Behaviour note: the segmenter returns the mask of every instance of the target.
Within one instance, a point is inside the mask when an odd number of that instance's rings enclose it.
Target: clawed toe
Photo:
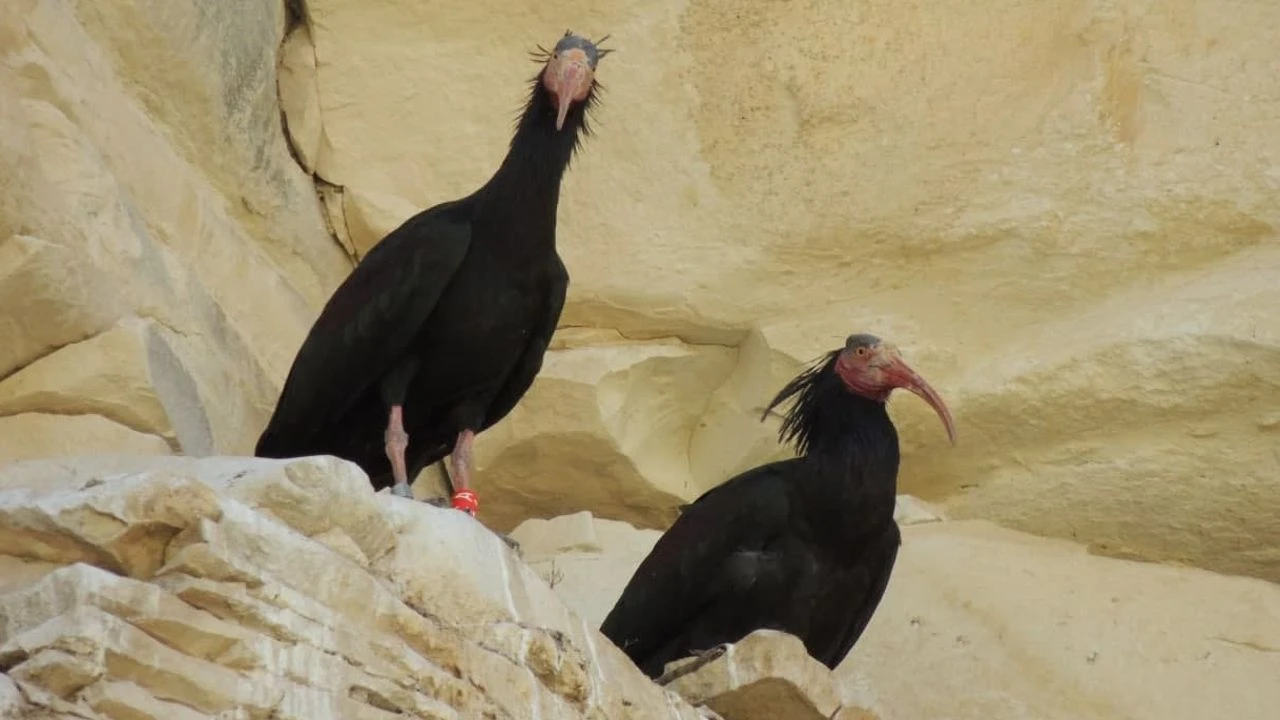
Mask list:
[[[723,643],[705,651],[695,652],[693,658],[685,664],[672,669],[665,673],[654,681],[657,685],[665,685],[679,678],[689,674],[697,670],[724,655],[730,647],[730,643]]]

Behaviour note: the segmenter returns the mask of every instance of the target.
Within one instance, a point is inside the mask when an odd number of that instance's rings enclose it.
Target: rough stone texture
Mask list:
[[[376,720],[383,718],[664,718],[697,719],[697,710],[648,681],[615,647],[577,616],[491,532],[462,513],[374,493],[358,467],[329,458],[271,461],[224,458],[146,458],[117,456],[21,462],[0,472],[0,646],[0,708],[9,707],[7,717],[104,719],[245,718]]]
[[[1280,587],[1267,581],[1095,556],[1079,545],[1002,529],[983,521],[923,520],[905,523],[903,545],[884,599],[861,640],[833,675],[849,720],[866,708],[881,720],[944,718],[983,720],[1200,720],[1207,718],[1270,720],[1280,697]],[[513,533],[527,551],[525,557],[544,578],[556,578],[555,591],[584,618],[602,620],[639,562],[657,540],[657,532],[579,515],[550,521],[528,521]],[[779,676],[798,671],[795,662],[778,664]],[[900,517],[914,503],[900,502]],[[708,665],[711,676],[728,671]]]
[[[772,720],[778,718],[793,720],[832,720],[836,712],[843,709],[829,670],[808,655],[800,640],[791,635],[768,630],[758,630],[727,647],[723,655],[675,679],[666,686],[694,704],[705,705],[727,720]],[[668,669],[683,665],[684,661],[668,664]]]
[[[312,182],[290,155],[281,126],[276,86],[277,49],[285,32],[285,6],[275,0],[247,0],[223,6],[188,0],[129,0],[107,4],[66,0],[14,0],[0,8],[0,197],[0,413],[6,425],[0,457],[128,450],[201,455],[251,449],[304,332],[324,298],[351,266],[348,257],[327,233]],[[85,438],[84,446],[58,438],[60,434]]]
[[[598,627],[604,620],[629,578],[662,533],[651,529],[638,529],[624,522],[594,517],[589,511],[547,519],[530,519],[520,524],[509,535],[520,544],[523,560],[543,577],[563,596],[574,598],[573,607],[593,627]],[[895,516],[902,526],[940,520],[938,512],[912,496],[899,495]]]
[[[24,413],[0,418],[0,466],[19,460],[90,452],[121,454],[170,455],[170,449],[167,443],[159,437],[136,431],[98,415],[77,415],[69,416],[40,413]]]
[[[469,192],[491,173],[508,142],[509,124],[533,72],[522,53],[558,34],[569,16],[578,31],[615,37],[599,76],[608,87],[593,138],[565,181],[560,243],[573,279],[558,347],[521,410],[477,446],[487,522],[509,528],[521,518],[584,510],[660,528],[675,504],[774,452],[768,430],[751,417],[796,367],[856,329],[895,339],[953,404],[962,446],[950,449],[926,409],[909,400],[894,404],[905,445],[903,488],[962,515],[992,518],[1029,531],[1078,539],[1105,553],[1180,561],[1280,580],[1280,454],[1274,449],[1280,406],[1280,329],[1276,222],[1280,219],[1280,52],[1270,29],[1280,24],[1280,6],[1265,0],[1148,2],[1144,0],[966,3],[665,2],[646,6],[543,3],[515,8],[495,0],[433,3],[307,0],[317,79],[299,79],[298,133],[317,174],[335,190],[324,195],[345,243],[360,251],[417,208]],[[311,54],[297,50],[295,68],[310,68]]]
[[[535,69],[523,53],[564,30],[615,36],[599,77],[607,87],[591,140],[564,182],[560,243],[574,281],[554,349],[527,400],[477,445],[483,521],[497,528],[582,510],[652,528],[664,527],[678,505],[737,471],[780,454],[760,407],[800,365],[859,329],[896,340],[954,407],[962,445],[951,449],[924,405],[910,398],[893,403],[904,443],[903,488],[959,517],[990,518],[1026,531],[1080,540],[1101,554],[1169,560],[1280,581],[1280,315],[1278,219],[1280,212],[1280,47],[1274,41],[1280,6],[1269,0],[1098,0],[811,3],[702,1],[625,4],[389,1],[13,0],[0,9],[0,360],[0,459],[70,452],[249,453],[296,350],[322,302],[362,251],[415,210],[471,191],[496,168]]]

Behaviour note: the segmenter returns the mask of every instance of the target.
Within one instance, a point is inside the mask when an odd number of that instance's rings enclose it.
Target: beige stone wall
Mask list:
[[[1280,579],[1280,314],[1280,251],[1275,226],[1280,214],[1280,55],[1271,29],[1280,25],[1280,6],[1269,2],[889,2],[825,3],[701,1],[594,6],[586,15],[576,3],[390,3],[373,12],[353,0],[310,1],[317,93],[306,134],[319,176],[344,189],[329,211],[346,219],[347,243],[362,249],[416,207],[468,192],[497,165],[530,72],[520,53],[574,18],[574,30],[615,36],[599,77],[608,86],[591,141],[565,182],[560,243],[574,279],[556,353],[523,406],[481,445],[489,519],[508,528],[524,516],[587,508],[653,526],[666,516],[651,509],[697,493],[774,452],[769,430],[751,417],[798,365],[858,329],[897,340],[955,408],[962,444],[949,449],[931,414],[911,398],[895,402],[905,452],[902,486],[964,515],[991,518],[1030,531],[1084,540],[1104,553],[1165,559]]]
[[[1280,691],[1280,585],[1251,578],[1228,577],[1194,568],[1176,568],[1094,556],[1080,545],[995,527],[984,521],[938,519],[900,495],[898,521],[903,527],[903,542],[885,596],[863,635],[832,676],[844,703],[869,709],[881,720],[1085,720],[1271,720]],[[525,559],[575,612],[594,624],[602,621],[636,568],[656,541],[659,533],[581,514],[544,521],[526,521],[512,533],[523,546]],[[756,643],[745,638],[724,659],[729,667],[675,685],[686,698],[698,697],[697,684],[724,674],[749,682]],[[803,670],[813,659],[791,657],[783,644],[764,653],[765,662],[788,657],[787,674]]]
[[[327,236],[312,183],[291,158],[280,124],[276,85],[276,50],[284,31],[284,7],[269,0],[214,6],[198,2],[91,2],[16,0],[0,8],[0,274],[0,410],[5,422],[0,458],[95,452],[250,452],[303,334],[320,304],[350,267],[349,259]]]
[[[740,2],[579,3],[306,1],[302,21],[281,2],[249,0],[222,8],[186,0],[14,0],[0,12],[0,265],[0,460],[69,452],[249,453],[309,322],[359,252],[416,209],[469,192],[496,168],[534,68],[524,53],[565,29],[614,37],[598,77],[607,87],[592,137],[564,183],[560,244],[574,282],[556,348],[526,401],[478,444],[485,520],[498,527],[581,509],[654,527],[665,523],[674,504],[778,452],[758,409],[799,364],[861,329],[895,340],[954,408],[961,444],[951,449],[927,409],[910,397],[893,402],[905,450],[901,485],[960,516],[988,518],[1036,533],[1075,538],[1109,554],[1169,560],[1280,580],[1280,284],[1280,134],[1280,6],[1267,0],[975,2]]]
[[[0,471],[0,718],[7,720],[473,720],[698,720],[707,717],[670,692],[653,684],[616,648],[572,611],[490,531],[462,513],[375,493],[356,466],[328,458],[289,460],[100,457],[16,463]]]

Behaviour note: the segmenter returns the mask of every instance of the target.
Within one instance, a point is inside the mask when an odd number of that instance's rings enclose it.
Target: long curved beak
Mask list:
[[[950,443],[954,445],[956,441],[956,432],[951,413],[938,393],[915,371],[904,361],[896,348],[885,343],[878,349],[882,359],[881,369],[887,379],[895,386],[907,390],[920,397],[932,407],[943,422]]]
[[[586,53],[578,49],[570,49],[562,53],[550,62],[547,72],[547,86],[555,95],[558,106],[555,126],[558,131],[562,129],[572,103],[584,100],[589,92],[593,81],[593,72]]]

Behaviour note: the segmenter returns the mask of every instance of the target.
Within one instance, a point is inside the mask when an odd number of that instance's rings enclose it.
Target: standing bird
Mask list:
[[[412,216],[373,247],[329,299],[298,352],[271,419],[256,445],[255,455],[275,458],[330,454],[359,464],[378,489],[390,485],[397,496],[412,497],[408,482],[425,466],[451,455],[452,507],[474,514],[479,502],[471,486],[473,437],[505,417],[533,383],[562,311],[569,277],[556,250],[557,209],[562,177],[588,128],[585,116],[597,99],[596,66],[609,51],[567,31],[552,50],[534,55],[544,66],[533,81],[532,92],[501,166],[486,184],[465,198],[439,204]]]
[[[779,431],[782,442],[795,441],[799,456],[751,469],[706,492],[683,512],[642,561],[600,630],[646,674],[657,678],[668,662],[702,652],[703,658],[658,681],[663,682],[709,660],[752,631],[765,628],[791,633],[803,641],[810,655],[832,669],[845,657],[868,623],[885,590],[901,539],[894,517],[899,451],[897,433],[884,405],[895,388],[904,388],[922,397],[940,415],[952,444],[956,436],[949,410],[931,386],[905,363],[896,348],[872,335],[856,334],[787,384],[770,403],[764,415],[790,397],[796,398]]]

